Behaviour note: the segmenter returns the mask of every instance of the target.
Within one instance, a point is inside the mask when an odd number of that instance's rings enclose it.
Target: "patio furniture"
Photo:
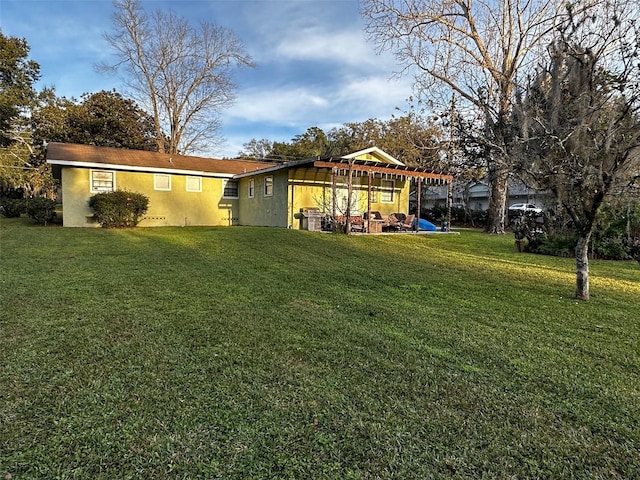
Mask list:
[[[414,230],[414,224],[415,216],[416,215],[413,214],[406,216],[404,220],[400,225],[400,229],[401,231],[405,231]]]
[[[400,222],[396,216],[396,214],[392,213],[393,214],[389,214],[383,224],[382,229],[384,231],[398,231],[400,227]]]

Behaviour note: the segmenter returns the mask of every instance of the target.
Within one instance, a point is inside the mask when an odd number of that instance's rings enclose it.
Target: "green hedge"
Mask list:
[[[26,204],[25,199],[21,198],[0,197],[0,213],[4,216],[8,218],[13,218],[22,216],[20,215],[26,212]]]
[[[26,205],[26,214],[38,224],[45,225],[56,222],[56,201],[43,197],[35,197],[27,200]]]
[[[95,218],[100,225],[105,228],[116,228],[135,227],[148,208],[149,199],[144,194],[120,190],[110,192],[99,193],[91,197],[89,201],[89,205],[94,211]]]

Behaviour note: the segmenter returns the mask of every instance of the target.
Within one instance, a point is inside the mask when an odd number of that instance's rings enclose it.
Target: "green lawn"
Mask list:
[[[265,228],[173,228],[114,230],[32,226],[27,219],[2,219],[0,228],[0,478],[119,479],[123,478],[222,479],[640,478],[640,269],[635,262],[592,261],[592,301],[574,301],[574,260],[516,253],[512,236],[488,236],[468,230],[458,235],[345,236]]]

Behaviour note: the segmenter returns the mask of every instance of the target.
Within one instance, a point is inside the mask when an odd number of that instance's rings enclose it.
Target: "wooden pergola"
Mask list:
[[[451,212],[453,175],[433,173],[424,168],[395,164],[385,164],[375,161],[340,157],[340,158],[319,159],[314,161],[314,167],[332,169],[332,216],[336,218],[336,197],[338,176],[347,176],[347,201],[346,224],[346,233],[349,234],[351,229],[351,216],[352,180],[354,176],[367,176],[368,181],[367,200],[367,231],[370,231],[372,187],[372,181],[376,176],[392,179],[415,179],[417,186],[417,205],[418,219],[421,208],[421,187],[422,183],[441,185],[448,185],[447,206],[447,225],[451,224]]]

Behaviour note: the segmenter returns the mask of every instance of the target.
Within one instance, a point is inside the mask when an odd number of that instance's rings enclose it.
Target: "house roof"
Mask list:
[[[206,176],[231,177],[237,174],[266,168],[274,165],[270,163],[242,160],[227,160],[144,151],[86,145],[51,142],[47,147],[46,160],[52,165],[121,170],[182,174]]]
[[[343,173],[350,169],[358,174],[370,173],[401,178],[420,178],[437,182],[446,182],[452,179],[450,175],[436,174],[420,167],[409,167],[376,147],[372,147],[341,157],[316,157],[279,164],[246,160],[227,160],[152,152],[86,145],[51,142],[47,147],[46,162],[56,166],[150,172],[232,178],[239,178],[297,167],[329,168]]]

